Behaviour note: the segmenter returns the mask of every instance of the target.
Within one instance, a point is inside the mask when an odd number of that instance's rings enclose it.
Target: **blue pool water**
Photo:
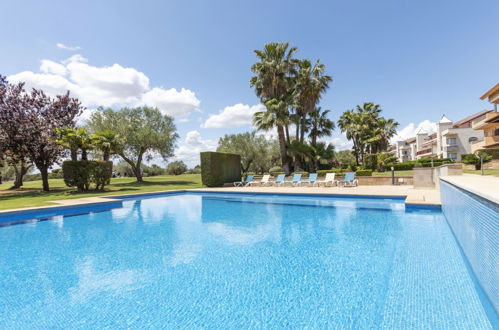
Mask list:
[[[152,327],[213,328],[310,328],[489,329],[498,325],[489,318],[466,262],[442,213],[434,210],[405,210],[403,200],[287,196],[184,193],[127,200],[96,212],[77,211],[77,215],[44,215],[41,221],[31,221],[34,215],[12,218],[0,228],[0,328],[148,328]]]

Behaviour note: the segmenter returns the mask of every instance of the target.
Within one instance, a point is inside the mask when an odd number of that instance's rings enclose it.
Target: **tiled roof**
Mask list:
[[[453,128],[457,128],[468,122],[473,120],[489,112],[493,111],[494,110],[485,110],[478,112],[467,117],[455,123],[454,122]]]

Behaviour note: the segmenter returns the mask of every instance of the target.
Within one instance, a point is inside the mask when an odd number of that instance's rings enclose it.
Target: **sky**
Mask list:
[[[25,81],[28,87],[39,87],[54,95],[68,89],[87,106],[86,117],[99,105],[118,108],[146,104],[174,117],[180,137],[175,158],[183,160],[191,167],[199,162],[199,151],[215,149],[219,136],[252,130],[251,115],[262,107],[248,81],[252,75],[250,67],[257,60],[253,50],[262,48],[266,42],[287,41],[298,48],[297,58],[321,59],[333,81],[320,103],[321,108],[332,110],[331,119],[336,120],[342,112],[365,102],[374,102],[381,105],[384,116],[393,118],[400,123],[399,138],[408,138],[420,127],[430,131],[443,114],[454,121],[490,107],[480,96],[499,81],[499,41],[499,1],[424,0],[416,1],[395,0],[333,1],[146,1],[19,1],[1,0],[3,36],[0,41],[0,74],[7,75],[10,82]],[[326,141],[334,143],[338,150],[351,147],[344,135],[337,131]]]

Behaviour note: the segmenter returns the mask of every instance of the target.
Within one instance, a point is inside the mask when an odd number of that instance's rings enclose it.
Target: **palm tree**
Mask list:
[[[107,130],[105,131],[100,131],[95,133],[92,137],[92,141],[93,145],[103,153],[103,161],[109,161],[111,155],[119,152],[123,143],[123,139],[117,133],[112,131]]]
[[[91,148],[92,144],[87,132],[86,128],[81,127],[77,128],[66,128],[55,128],[58,135],[57,142],[63,147],[69,150],[72,161],[77,161],[78,150],[82,150],[81,159],[83,160],[87,160],[87,150]]]
[[[298,69],[295,80],[294,101],[294,105],[300,118],[300,122],[296,123],[300,128],[300,134],[299,138],[300,142],[304,142],[304,136],[307,129],[306,122],[306,116],[313,112],[322,95],[327,89],[332,80],[332,76],[325,75],[325,65],[320,63],[320,60],[316,60],[314,64],[308,59],[298,61]]]
[[[314,169],[311,169],[311,171],[319,169],[319,164],[323,162],[330,162],[334,160],[335,156],[335,150],[334,145],[330,144],[326,144],[325,142],[319,142],[314,146],[312,146],[312,150],[313,150],[312,154],[314,161]]]
[[[277,43],[276,41],[265,45],[263,50],[254,50],[259,60],[250,69],[256,74],[250,80],[250,86],[255,88],[255,91],[261,102],[266,108],[266,113],[256,113],[253,118],[254,123],[258,129],[269,130],[275,127],[277,130],[280,149],[282,166],[286,173],[289,174],[289,167],[286,146],[286,136],[285,129],[289,123],[289,113],[288,109],[291,101],[292,89],[293,82],[292,77],[295,70],[296,62],[293,56],[296,51],[296,47],[290,47],[288,42]]]
[[[327,118],[327,116],[330,112],[330,110],[326,110],[322,111],[321,107],[317,107],[315,110],[309,113],[309,136],[312,146],[317,146],[317,139],[323,137],[331,135],[335,127],[335,125],[333,121]]]

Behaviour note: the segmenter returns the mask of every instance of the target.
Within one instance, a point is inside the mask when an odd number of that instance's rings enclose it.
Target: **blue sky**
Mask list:
[[[8,1],[3,3],[3,29],[0,56],[0,73],[8,75],[12,81],[25,79],[30,86],[42,87],[56,92],[69,86],[92,109],[97,103],[117,107],[128,104],[150,103],[175,116],[180,136],[178,155],[192,165],[196,162],[198,150],[213,148],[221,134],[249,131],[248,114],[257,109],[258,100],[249,85],[250,67],[255,60],[254,51],[270,41],[288,41],[298,48],[297,57],[320,58],[334,79],[330,89],[321,102],[322,108],[332,109],[332,119],[336,120],[341,112],[365,101],[372,101],[381,105],[385,115],[397,119],[403,136],[409,134],[423,121],[429,127],[444,114],[455,121],[489,106],[478,98],[498,81],[499,31],[499,1],[367,1],[84,1],[72,3],[65,1]],[[330,140],[340,148],[348,146],[338,131]],[[225,113],[208,121],[211,115],[218,114],[227,107]]]

